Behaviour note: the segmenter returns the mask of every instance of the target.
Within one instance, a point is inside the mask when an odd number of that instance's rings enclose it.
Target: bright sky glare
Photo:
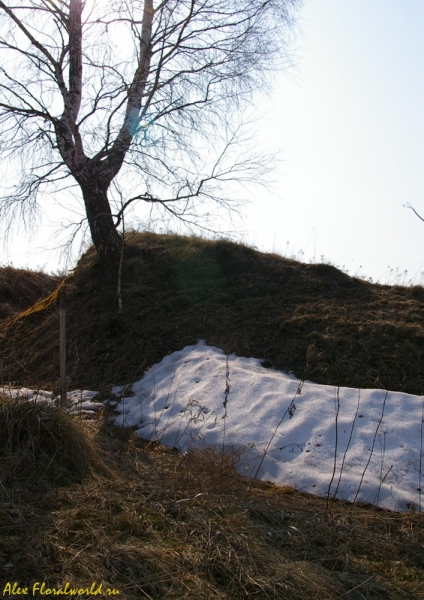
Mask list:
[[[300,24],[303,35],[299,38],[297,68],[291,77],[281,76],[263,127],[263,137],[283,147],[283,162],[275,188],[276,198],[259,202],[249,215],[252,232],[247,239],[260,247],[285,253],[298,255],[303,251],[305,260],[321,261],[321,256],[339,266],[345,266],[351,275],[358,273],[385,282],[389,266],[417,281],[424,266],[424,225],[404,204],[409,203],[424,216],[424,75],[422,60],[424,53],[424,4],[416,0],[402,4],[394,0],[343,0],[308,0],[302,13]]]
[[[262,249],[317,262],[323,259],[348,270],[349,274],[371,277],[383,283],[422,283],[421,273],[424,269],[424,224],[404,204],[409,203],[424,216],[424,73],[421,65],[424,54],[424,4],[419,0],[400,3],[396,0],[306,0],[299,16],[300,33],[294,58],[296,68],[277,77],[275,91],[269,101],[262,98],[258,106],[258,114],[265,114],[260,126],[260,142],[265,149],[281,148],[283,161],[274,177],[272,192],[251,190],[252,204],[244,209],[245,217],[238,234],[239,239]],[[1,262],[31,268],[43,267],[54,272],[58,267],[57,241],[51,236],[63,218],[60,212],[51,209],[38,235],[31,235],[29,241],[23,231],[12,239]]]

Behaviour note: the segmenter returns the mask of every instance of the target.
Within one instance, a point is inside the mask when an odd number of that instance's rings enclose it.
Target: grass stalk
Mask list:
[[[370,463],[373,454],[376,438],[381,424],[384,416],[385,405],[388,395],[388,391],[386,391],[385,396],[383,402],[381,415],[378,422],[376,430],[375,430],[371,449],[368,458],[367,462],[361,476],[360,482],[353,501],[353,505],[356,502],[363,482],[364,477]]]
[[[333,469],[332,473],[328,487],[327,494],[326,511],[326,515],[329,507],[331,487],[335,476],[337,465],[338,436],[338,420],[340,409],[340,397],[339,395],[340,391],[340,387],[337,387],[336,392],[336,396],[335,400],[336,404],[335,409],[335,439],[334,452]]]

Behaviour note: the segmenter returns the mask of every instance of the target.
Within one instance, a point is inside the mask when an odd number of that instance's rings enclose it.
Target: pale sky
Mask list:
[[[322,255],[337,266],[347,266],[351,275],[358,273],[385,282],[389,266],[399,272],[408,271],[408,278],[418,281],[424,268],[424,224],[404,204],[409,203],[424,216],[424,70],[424,3],[416,0],[401,3],[395,0],[310,0],[305,4],[300,21],[302,34],[299,38],[297,68],[292,77],[281,76],[262,133],[284,149],[284,161],[276,188],[276,198],[262,203],[253,211],[251,241],[261,247],[285,253],[288,241],[291,254],[305,253],[304,258],[320,260]]]
[[[244,209],[245,217],[238,239],[264,250],[316,261],[324,260],[349,270],[349,274],[366,276],[385,283],[395,283],[396,273],[399,281],[422,283],[421,273],[424,269],[424,224],[404,204],[409,203],[424,216],[424,71],[424,3],[420,0],[410,0],[401,3],[396,0],[306,0],[299,16],[299,33],[294,54],[295,68],[278,76],[272,98],[258,101],[258,114],[265,114],[261,122],[259,142],[267,149],[281,148],[283,161],[274,175],[272,192],[252,190],[253,203]],[[52,230],[45,226],[26,243],[24,232],[12,239],[2,261],[18,267],[41,268],[55,272],[59,266]]]

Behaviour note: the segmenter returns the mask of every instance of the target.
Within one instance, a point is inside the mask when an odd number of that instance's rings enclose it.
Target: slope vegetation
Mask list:
[[[59,278],[40,272],[34,272],[21,269],[15,269],[9,266],[4,267],[0,267],[0,320],[10,317],[19,312],[28,308],[40,299],[53,291],[58,286]]]
[[[83,387],[97,389],[112,383],[117,384],[138,380],[146,369],[169,353],[202,339],[231,353],[262,358],[266,366],[294,372],[296,376],[320,383],[358,387],[385,388],[419,394],[424,393],[424,288],[377,285],[350,277],[334,267],[324,264],[308,265],[226,241],[212,241],[191,237],[134,233],[127,236],[121,281],[122,314],[119,310],[117,274],[106,277],[98,263],[93,249],[88,251],[64,286],[67,315],[68,374],[71,388]],[[3,322],[0,344],[0,377],[3,382],[56,388],[59,376],[57,299],[52,296],[52,301],[43,303],[48,307],[11,323]],[[17,280],[31,276],[18,273]]]
[[[215,448],[191,449],[185,455],[135,436],[133,430],[113,427],[106,411],[91,421],[71,417],[52,407],[11,401],[0,394],[0,591],[11,596],[13,584],[31,593],[42,585],[63,595],[66,584],[80,597],[88,597],[91,588],[116,591],[123,600],[153,599],[280,600],[423,600],[423,512],[394,513],[371,506],[302,494],[289,487],[251,480],[236,473],[237,455]],[[262,357],[268,366],[294,371],[298,377],[342,385],[383,387],[422,393],[424,289],[381,286],[351,278],[329,265],[305,265],[229,242],[147,234],[129,234],[122,267],[120,311],[117,274],[104,275],[92,249],[83,257],[73,275],[62,281],[12,269],[0,276],[0,297],[8,307],[0,317],[0,382],[55,389],[59,378],[58,297],[66,304],[69,386],[94,388],[137,380],[146,368],[170,353],[201,338],[238,355]]]

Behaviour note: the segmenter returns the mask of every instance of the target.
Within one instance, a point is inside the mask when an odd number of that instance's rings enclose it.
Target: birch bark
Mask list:
[[[92,238],[101,262],[110,266],[119,259],[122,240],[114,224],[108,196],[108,190],[112,181],[119,172],[138,126],[148,76],[150,71],[152,27],[154,11],[153,0],[145,0],[140,42],[139,61],[128,93],[124,121],[115,141],[104,157],[89,158],[84,149],[79,129],[78,117],[81,104],[83,79],[82,58],[82,11],[85,4],[80,0],[70,0],[69,17],[67,21],[69,40],[69,81],[67,86],[60,65],[55,62],[56,75],[63,101],[63,113],[55,128],[58,148],[63,160],[81,188],[87,217]]]

